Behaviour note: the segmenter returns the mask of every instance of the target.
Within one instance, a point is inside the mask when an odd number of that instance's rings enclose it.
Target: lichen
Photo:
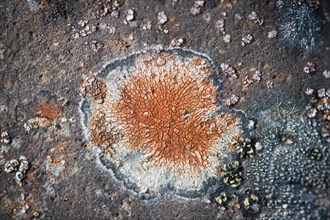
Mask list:
[[[124,59],[115,61],[108,64],[97,74],[86,79],[82,84],[83,101],[81,105],[82,121],[90,146],[95,146],[103,152],[98,156],[101,163],[116,179],[123,180],[125,186],[138,193],[148,193],[152,198],[168,190],[187,197],[199,195],[212,179],[220,178],[221,157],[235,150],[236,143],[242,135],[240,118],[229,112],[219,111],[218,92],[218,83],[211,76],[216,72],[209,58],[194,52],[176,49],[165,51],[147,51],[132,55]]]
[[[244,187],[252,189],[264,197],[265,205],[275,211],[271,214],[264,218],[279,219],[287,218],[294,219],[329,219],[329,213],[325,210],[329,210],[329,204],[325,198],[329,196],[330,167],[329,158],[330,156],[329,145],[322,140],[319,131],[320,124],[317,121],[306,118],[303,113],[287,107],[283,107],[276,105],[267,110],[258,112],[255,116],[259,119],[257,129],[252,133],[257,142],[262,144],[263,148],[253,160],[248,160],[245,166],[245,180]]]

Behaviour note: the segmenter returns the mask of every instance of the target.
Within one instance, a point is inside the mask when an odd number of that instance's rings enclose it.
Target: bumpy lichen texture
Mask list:
[[[91,116],[84,120],[90,142],[100,148],[105,156],[109,161],[112,172],[118,178],[124,180],[126,186],[138,192],[147,192],[155,194],[171,189],[181,195],[196,194],[204,188],[210,179],[218,176],[222,155],[233,148],[240,137],[240,120],[227,112],[218,113],[216,104],[217,87],[210,79],[214,71],[212,64],[208,58],[192,52],[180,50],[167,51],[157,52],[151,51],[133,55],[123,60],[116,61],[105,66],[103,70],[94,77],[88,78],[82,85],[83,92],[87,93],[84,106],[88,106]],[[83,107],[82,112],[88,112]]]
[[[282,108],[278,104],[268,109],[257,113],[258,121],[257,129],[253,132],[256,139],[263,146],[263,150],[258,157],[254,160],[247,161],[245,172],[245,187],[253,186],[253,190],[258,194],[265,195],[267,207],[276,210],[264,216],[268,219],[329,219],[330,215],[329,211],[330,205],[329,201],[330,195],[329,187],[330,177],[330,147],[328,143],[322,141],[320,134],[320,125],[315,121],[310,121],[304,117],[303,113],[293,109]]]
[[[292,46],[296,48],[303,49],[309,51],[315,51],[319,46],[322,36],[321,32],[322,28],[322,22],[320,6],[320,2],[315,1],[311,0],[294,0],[292,1],[287,1],[284,5],[283,9],[280,10],[280,21],[281,25],[280,27],[281,35],[283,39],[287,44]]]

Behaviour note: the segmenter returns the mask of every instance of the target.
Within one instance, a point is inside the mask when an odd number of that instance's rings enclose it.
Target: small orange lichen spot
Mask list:
[[[57,157],[54,158],[53,157],[51,161],[54,166],[57,166],[61,164],[62,160],[61,158]]]
[[[63,161],[63,151],[69,144],[69,142],[67,141],[63,141],[59,143],[53,148],[52,149],[52,155],[54,156],[51,156],[51,163],[55,166],[56,166],[60,165]]]
[[[48,118],[46,119],[53,120],[58,120],[61,116],[61,110],[58,104],[57,105],[53,99],[52,99],[47,102],[46,100],[43,102],[39,103],[36,109],[37,111],[38,116]]]
[[[55,147],[55,153],[58,153],[67,147],[69,143],[68,141],[63,141],[61,142],[57,145]]]
[[[174,50],[159,52],[151,52],[132,55],[126,59],[111,63],[102,70],[98,76],[87,79],[83,84],[84,88],[91,80],[95,84],[102,85],[105,94],[102,102],[98,102],[99,98],[94,95],[98,90],[92,88],[88,90],[84,89],[87,95],[81,106],[87,136],[91,144],[100,148],[111,165],[116,177],[121,178],[137,191],[147,189],[152,194],[171,187],[183,195],[187,192],[193,192],[198,193],[211,178],[217,177],[222,155],[231,150],[241,135],[240,126],[240,120],[228,112],[219,112],[217,104],[217,86],[210,80],[214,70],[213,66],[208,58],[190,51]]]

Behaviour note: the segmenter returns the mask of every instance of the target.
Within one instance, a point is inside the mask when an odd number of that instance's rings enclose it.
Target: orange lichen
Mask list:
[[[61,142],[57,145],[55,147],[55,153],[61,153],[59,152],[66,148],[69,144],[69,141],[63,141]]]
[[[216,100],[216,89],[210,81],[206,80],[203,74],[197,78],[193,78],[188,71],[188,69],[180,69],[177,65],[173,65],[170,69],[165,70],[161,73],[152,73],[149,75],[145,72],[138,71],[132,74],[130,78],[125,81],[120,92],[122,98],[114,104],[115,115],[117,122],[123,125],[126,138],[133,150],[143,149],[151,153],[148,160],[156,164],[165,164],[171,170],[173,166],[188,165],[193,170],[198,170],[207,166],[211,148],[217,138],[221,137],[226,129],[236,123],[236,119],[227,113],[223,113],[221,117],[226,122],[220,125],[217,118],[208,118],[207,115]],[[201,61],[194,59],[193,65],[200,65]],[[165,59],[159,56],[155,60],[157,61]]]
[[[62,141],[55,146],[56,147],[51,148],[51,154],[49,156],[50,162],[55,166],[57,166],[61,164],[63,160],[63,150],[68,147],[69,143],[69,141],[65,140],[66,141]]]
[[[46,118],[50,120],[58,120],[61,116],[61,110],[58,104],[57,105],[53,99],[47,102],[45,99],[43,102],[39,103],[36,109],[37,110],[37,114],[38,116]]]
[[[218,177],[222,162],[221,158],[225,157],[235,146],[241,135],[240,120],[228,112],[221,112],[217,104],[218,84],[210,80],[215,76],[212,63],[207,57],[190,51],[175,50],[161,52],[150,51],[132,55],[122,60],[115,61],[106,66],[97,74],[85,80],[82,84],[81,121],[84,127],[84,132],[99,160],[100,164],[113,171],[113,175],[127,183],[127,186],[138,192],[143,192],[147,191],[154,194],[170,188],[184,196],[186,191],[200,193],[209,179]]]
[[[112,131],[107,128],[107,124],[104,113],[98,112],[98,113],[94,115],[91,121],[90,127],[91,127],[90,137],[90,141],[96,144],[101,145],[109,146],[115,142],[116,138],[113,136]]]
[[[58,157],[54,157],[56,158],[51,158],[50,162],[51,160],[51,162],[54,166],[58,166],[62,163],[62,159]]]
[[[230,141],[229,141],[227,145],[228,149],[233,150],[237,147],[237,143],[239,142],[242,137],[239,135],[235,135],[237,136],[233,136]]]
[[[89,78],[82,83],[82,92],[87,93],[89,93],[94,99],[100,101],[98,102],[103,102],[106,96],[106,85],[102,82],[98,80],[93,76]]]

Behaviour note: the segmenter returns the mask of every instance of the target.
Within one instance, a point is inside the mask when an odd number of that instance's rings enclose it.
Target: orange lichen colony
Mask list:
[[[89,94],[92,99],[90,107],[92,113],[87,126],[89,140],[100,148],[113,165],[120,177],[126,182],[136,184],[138,190],[146,189],[150,192],[160,191],[169,186],[180,192],[201,190],[208,179],[217,176],[222,154],[230,150],[240,137],[240,123],[239,119],[228,113],[216,111],[216,98],[217,88],[209,79],[213,69],[208,59],[191,52],[186,56],[168,52],[159,52],[157,53],[144,53],[135,55],[134,66],[130,61],[128,66],[122,66],[108,70],[107,75],[100,78],[92,77],[86,80],[83,85],[83,91]],[[100,88],[106,88],[106,94],[97,96],[103,99],[98,99],[89,91],[100,91]]]
[[[179,66],[175,63],[167,68],[159,68],[158,72],[148,69],[148,64],[146,69],[137,69],[124,83],[120,93],[122,97],[118,102],[114,103],[115,115],[118,123],[123,124],[125,136],[132,150],[143,149],[151,154],[147,159],[156,165],[165,166],[169,169],[184,172],[192,170],[197,171],[206,167],[209,162],[208,160],[212,146],[217,138],[221,137],[224,133],[224,130],[236,123],[236,119],[228,114],[221,114],[223,119],[219,125],[217,118],[209,118],[209,112],[216,100],[216,89],[211,82],[206,79],[209,71],[200,64],[200,59],[197,58],[191,61],[193,65],[201,65],[201,70],[199,75],[193,78],[189,72],[191,69],[187,66]],[[163,64],[166,62],[166,57],[159,56],[153,66],[161,59]]]
[[[36,117],[32,118],[27,121],[29,125],[30,125],[35,128],[42,127],[48,127],[53,123],[58,123],[59,118],[62,117],[61,109],[59,104],[54,101],[56,100],[44,97],[42,101],[38,103],[37,107],[35,109],[35,113]]]
[[[61,117],[61,110],[58,104],[57,105],[53,99],[52,99],[48,101],[46,100],[38,104],[37,108],[36,109],[37,113],[40,117],[44,117],[50,120],[56,120]]]

